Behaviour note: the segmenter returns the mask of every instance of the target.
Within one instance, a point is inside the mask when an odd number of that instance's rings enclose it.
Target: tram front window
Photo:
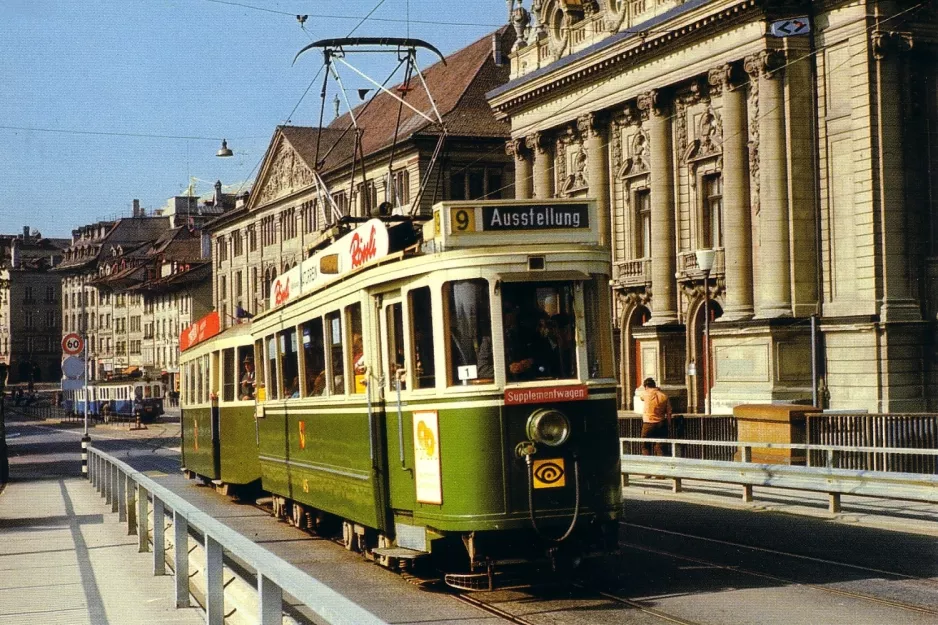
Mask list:
[[[222,387],[223,391],[222,396],[222,401],[227,402],[235,401],[235,377],[236,373],[235,364],[235,352],[234,348],[229,348],[222,351],[222,365],[223,369],[222,376],[223,382]]]
[[[502,285],[502,306],[507,382],[515,382],[538,379],[568,379],[577,377],[575,329],[574,287],[572,282],[552,282],[548,283],[507,283]]]
[[[431,388],[435,386],[435,371],[433,329],[432,320],[431,295],[429,287],[421,287],[410,292],[410,307],[413,333],[412,340],[415,369],[415,388]]]
[[[446,290],[450,344],[450,384],[491,382],[494,376],[492,353],[491,324],[488,284],[483,278],[447,283]]]
[[[282,397],[285,399],[295,398],[299,397],[298,354],[296,329],[292,327],[278,333],[281,359],[281,365],[283,389]]]

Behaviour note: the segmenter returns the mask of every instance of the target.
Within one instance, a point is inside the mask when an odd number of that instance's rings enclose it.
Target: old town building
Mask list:
[[[536,0],[530,14],[519,2],[511,2],[513,24],[522,37],[511,55],[511,82],[487,94],[497,117],[511,121],[509,152],[515,156],[517,197],[593,197],[598,201],[612,255],[624,409],[632,406],[633,391],[645,376],[655,376],[680,409],[704,411],[708,394],[715,412],[727,412],[736,404],[815,400],[826,408],[902,412],[936,409],[935,321],[938,310],[938,168],[936,64],[936,11],[931,5],[869,0]],[[715,249],[715,262],[706,284],[694,252]],[[705,288],[711,315],[709,346],[704,333]]]
[[[456,52],[422,72],[446,128],[447,136],[442,157],[428,177],[426,173],[441,130],[405,106],[398,124],[399,104],[383,92],[354,112],[362,138],[359,162],[355,166],[354,132],[344,133],[350,124],[350,114],[341,115],[320,132],[318,128],[286,126],[277,127],[249,198],[207,226],[212,232],[215,294],[214,300],[224,328],[265,308],[274,277],[297,265],[322,238],[335,217],[331,207],[321,201],[315,173],[321,177],[338,212],[354,217],[368,217],[384,203],[387,209],[399,213],[416,203],[415,212],[429,214],[432,203],[446,199],[496,199],[512,195],[513,166],[503,147],[508,135],[508,124],[495,120],[483,94],[508,80],[508,66],[500,61],[510,33],[504,29]],[[391,90],[406,94],[405,100],[417,110],[433,110],[424,90],[397,86]],[[317,145],[322,146],[322,163],[317,165]]]
[[[61,355],[60,276],[51,270],[61,259],[69,240],[44,238],[41,234],[24,226],[22,234],[12,235],[0,235],[0,362],[9,365],[9,384],[58,381],[61,376]]]
[[[208,245],[203,244],[201,225],[234,207],[234,197],[223,193],[218,181],[211,197],[204,200],[190,195],[172,197],[165,206],[149,214],[134,199],[132,215],[115,221],[99,222],[76,229],[56,272],[62,279],[62,328],[64,332],[76,332],[85,336],[92,380],[98,380],[117,375],[141,375],[151,379],[162,379],[169,390],[175,387],[178,370],[179,338],[180,331],[212,309],[212,279]]]

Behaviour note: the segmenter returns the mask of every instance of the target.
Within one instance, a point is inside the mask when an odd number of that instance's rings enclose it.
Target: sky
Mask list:
[[[359,23],[355,36],[417,37],[450,54],[506,23],[506,0],[351,0],[329,3],[310,0],[3,0],[0,10],[0,233],[19,233],[25,225],[49,237],[67,237],[79,225],[130,214],[134,198],[147,210],[157,209],[192,184],[200,195],[209,194],[216,179],[232,192],[250,186],[277,124],[318,125],[322,75],[310,86],[322,65],[322,55],[309,51],[292,64],[297,51],[314,40],[348,36]],[[387,77],[393,58],[360,55],[350,60],[380,82]],[[365,82],[344,69],[341,76],[353,105]],[[223,137],[235,154],[231,159],[215,158]],[[327,97],[326,122],[334,116],[333,92]],[[433,63],[430,53],[419,52],[418,61],[422,67]],[[295,16],[308,15],[302,27]]]

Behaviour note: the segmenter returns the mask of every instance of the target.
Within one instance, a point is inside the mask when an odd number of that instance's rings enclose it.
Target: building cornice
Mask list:
[[[706,12],[707,2],[693,7],[673,17],[668,23],[672,27],[655,34],[635,28],[620,33],[537,71],[509,82],[503,87],[488,93],[489,102],[499,119],[510,115],[512,111],[533,101],[541,100],[547,94],[572,87],[588,80],[593,81],[604,74],[618,70],[624,65],[637,65],[670,50],[685,47],[690,39],[712,34],[735,22],[747,20],[754,16],[765,16],[759,0],[744,0],[715,11]]]

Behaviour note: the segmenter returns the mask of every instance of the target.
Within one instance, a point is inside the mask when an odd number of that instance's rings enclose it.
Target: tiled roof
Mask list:
[[[455,136],[510,137],[509,124],[496,120],[485,98],[485,93],[508,80],[509,68],[507,64],[496,66],[492,58],[492,33],[445,58],[447,63],[439,62],[422,71],[424,78],[446,125],[448,134]],[[296,151],[310,169],[316,169],[317,144],[319,140],[319,160],[324,161],[323,172],[339,167],[351,160],[354,146],[355,129],[346,131],[351,122],[351,115],[347,113],[336,119],[320,133],[317,127],[281,126],[277,129]],[[394,142],[399,103],[386,93],[380,93],[368,103],[360,104],[354,111],[358,125],[362,132],[362,148],[366,157],[389,146]],[[410,109],[403,106],[397,140],[402,141],[418,135],[438,135],[438,128]],[[433,118],[430,101],[418,78],[413,78],[406,99],[407,103]],[[500,38],[506,37],[506,27],[493,33]],[[402,84],[398,84],[389,91],[398,92]]]

